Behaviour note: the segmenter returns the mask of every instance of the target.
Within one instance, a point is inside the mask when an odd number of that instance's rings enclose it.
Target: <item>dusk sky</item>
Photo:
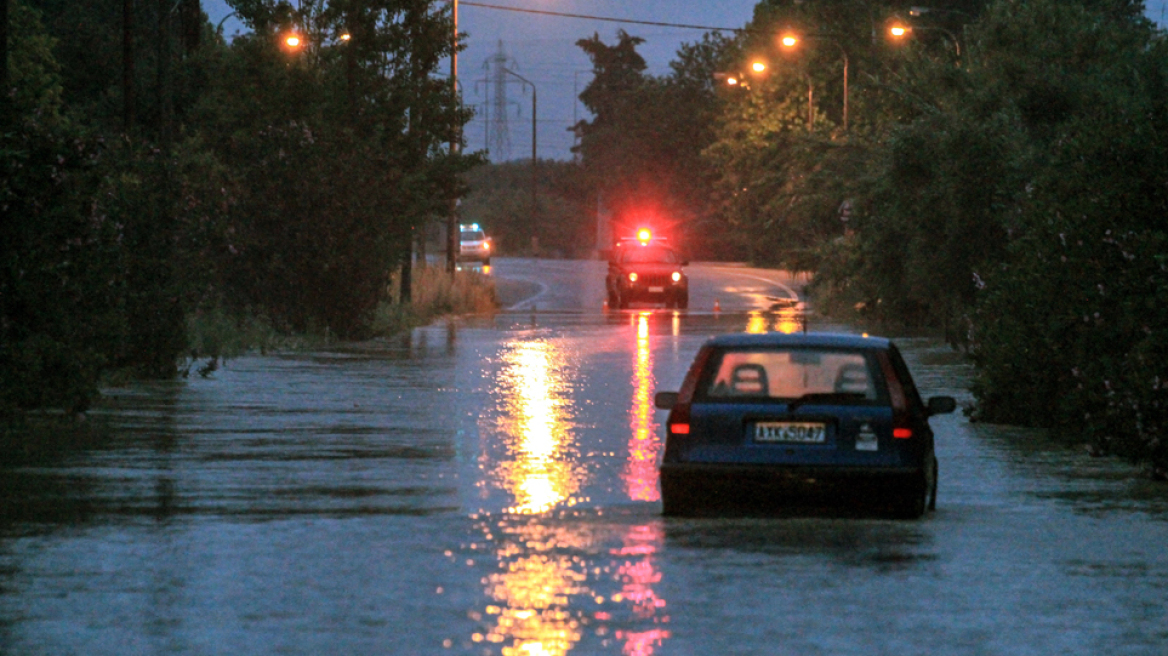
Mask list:
[[[570,159],[573,139],[567,128],[587,115],[575,98],[590,79],[590,63],[575,41],[597,34],[608,44],[615,43],[618,29],[647,40],[638,50],[646,60],[651,74],[668,74],[668,65],[682,44],[700,40],[703,30],[631,24],[514,12],[466,5],[460,0],[460,30],[467,35],[467,48],[459,57],[459,71],[465,102],[478,108],[478,113],[466,130],[469,150],[487,149],[485,106],[489,99],[487,62],[498,52],[500,40],[510,69],[538,87],[538,156],[549,159]],[[735,29],[743,27],[751,19],[757,0],[492,0],[481,0],[481,3],[534,10],[643,21],[687,24]],[[492,160],[530,158],[531,148],[531,94],[514,77],[508,76],[513,82],[507,85],[507,131],[510,148],[507,158],[492,154]],[[225,0],[203,0],[204,9],[215,24],[232,12]],[[1167,0],[1147,1],[1147,16],[1163,24]],[[223,24],[226,35],[243,28],[232,17]]]

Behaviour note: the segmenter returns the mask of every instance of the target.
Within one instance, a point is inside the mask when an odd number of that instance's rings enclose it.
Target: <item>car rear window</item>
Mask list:
[[[485,233],[481,231],[461,231],[460,236],[461,241],[480,241],[485,240]]]
[[[622,263],[661,263],[672,264],[677,263],[678,259],[673,251],[665,248],[650,246],[633,246],[623,253]]]
[[[712,358],[699,389],[699,398],[711,401],[753,399],[776,399],[793,400],[809,395],[823,395],[823,402],[832,402],[831,395],[838,395],[837,402],[858,403],[877,403],[884,395],[883,386],[878,374],[879,368],[867,351],[792,348],[788,349],[766,349],[726,350]]]

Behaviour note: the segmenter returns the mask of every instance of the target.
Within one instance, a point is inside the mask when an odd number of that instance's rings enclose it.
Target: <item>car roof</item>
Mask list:
[[[856,349],[888,349],[892,343],[888,338],[840,333],[792,333],[770,332],[761,334],[743,333],[735,333],[719,335],[711,338],[706,342],[706,346],[727,348],[776,347],[843,348]]]

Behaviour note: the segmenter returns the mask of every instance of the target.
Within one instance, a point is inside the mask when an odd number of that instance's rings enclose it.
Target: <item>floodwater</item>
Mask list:
[[[518,313],[418,329],[406,339],[316,352],[233,360],[211,377],[112,389],[91,421],[110,428],[88,448],[1,470],[7,499],[0,522],[0,654],[622,654],[1168,654],[1168,491],[1122,463],[1050,444],[1040,433],[970,423],[959,414],[933,418],[941,473],[938,511],[919,521],[819,517],[662,519],[656,475],[664,415],[651,406],[654,390],[676,390],[700,342],[717,331],[789,328],[790,315],[766,313]],[[969,370],[944,347],[928,338],[899,339],[924,394],[952,394],[966,402]]]

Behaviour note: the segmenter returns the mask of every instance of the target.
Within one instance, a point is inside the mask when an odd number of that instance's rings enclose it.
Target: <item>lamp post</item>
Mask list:
[[[843,58],[843,103],[842,112],[843,128],[846,133],[849,129],[849,82],[848,78],[849,68],[849,60],[847,52],[842,45],[830,37],[819,35],[812,35],[807,37],[808,38],[827,40],[836,46],[840,51]],[[783,46],[790,49],[796,47],[799,43],[801,38],[793,34],[786,34],[781,37],[780,42]],[[809,105],[813,96],[809,89]]]
[[[502,70],[518,79],[523,83],[531,87],[532,91],[532,121],[531,186],[532,215],[534,220],[538,223],[537,186],[537,94],[536,86],[531,81],[504,67]]]
[[[914,31],[937,31],[942,33],[950,40],[954,47],[955,53],[959,63],[961,58],[961,47],[959,39],[948,29],[936,26],[918,26],[914,25],[910,26],[902,23],[895,23],[889,29],[889,34],[894,38],[899,40],[911,36]],[[919,13],[914,13],[913,16],[919,16]],[[919,11],[921,8],[913,8]]]

